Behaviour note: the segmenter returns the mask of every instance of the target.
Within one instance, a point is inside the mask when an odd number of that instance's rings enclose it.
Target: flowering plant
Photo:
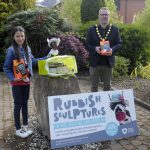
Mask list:
[[[74,35],[70,33],[71,34],[63,34],[59,35],[59,37],[61,40],[61,42],[59,46],[58,47],[60,56],[61,55],[74,55],[76,59],[78,67],[80,68],[83,67],[87,67],[88,52],[86,51],[85,47],[81,41],[80,42],[79,38]]]

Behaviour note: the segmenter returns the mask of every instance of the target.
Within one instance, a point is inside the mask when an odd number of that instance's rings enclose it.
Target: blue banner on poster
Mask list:
[[[109,140],[120,138],[125,138],[137,135],[139,131],[138,131],[136,119],[134,100],[133,92],[132,88],[127,90],[122,90],[102,92],[86,93],[66,95],[49,96],[48,99],[49,114],[51,143],[51,148],[58,148],[68,146],[78,145],[93,142]]]

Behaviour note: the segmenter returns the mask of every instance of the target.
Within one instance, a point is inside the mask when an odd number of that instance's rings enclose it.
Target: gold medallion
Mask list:
[[[112,24],[109,25],[109,28],[104,38],[103,39],[98,29],[98,25],[96,23],[95,27],[96,25],[96,32],[101,41],[105,41],[107,38],[111,30]]]

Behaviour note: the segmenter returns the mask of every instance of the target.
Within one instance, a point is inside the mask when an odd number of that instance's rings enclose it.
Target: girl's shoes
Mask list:
[[[20,137],[23,138],[25,138],[29,136],[28,133],[21,129],[18,130],[17,129],[15,134]]]
[[[25,125],[20,129],[15,131],[17,132],[15,134],[20,137],[23,138],[25,138],[32,134],[34,132],[26,125]]]
[[[32,134],[34,132],[26,125],[24,125],[22,129],[28,134],[28,136]]]

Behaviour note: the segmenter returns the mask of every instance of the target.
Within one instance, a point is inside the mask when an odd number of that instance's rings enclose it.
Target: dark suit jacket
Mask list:
[[[112,25],[111,30],[106,40],[109,40],[110,44],[110,46],[112,49],[112,55],[110,56],[103,56],[98,54],[95,49],[96,46],[100,46],[100,39],[96,31],[96,26],[93,26],[89,28],[86,41],[86,48],[89,52],[90,58],[90,66],[96,66],[106,64],[110,66],[110,67],[114,66],[115,62],[115,55],[117,51],[121,45],[122,42],[120,36],[118,28]],[[104,29],[99,25],[98,27],[99,31],[103,38],[104,38],[109,28],[109,26],[106,27],[106,29]],[[108,61],[106,62],[102,62],[100,61]]]

